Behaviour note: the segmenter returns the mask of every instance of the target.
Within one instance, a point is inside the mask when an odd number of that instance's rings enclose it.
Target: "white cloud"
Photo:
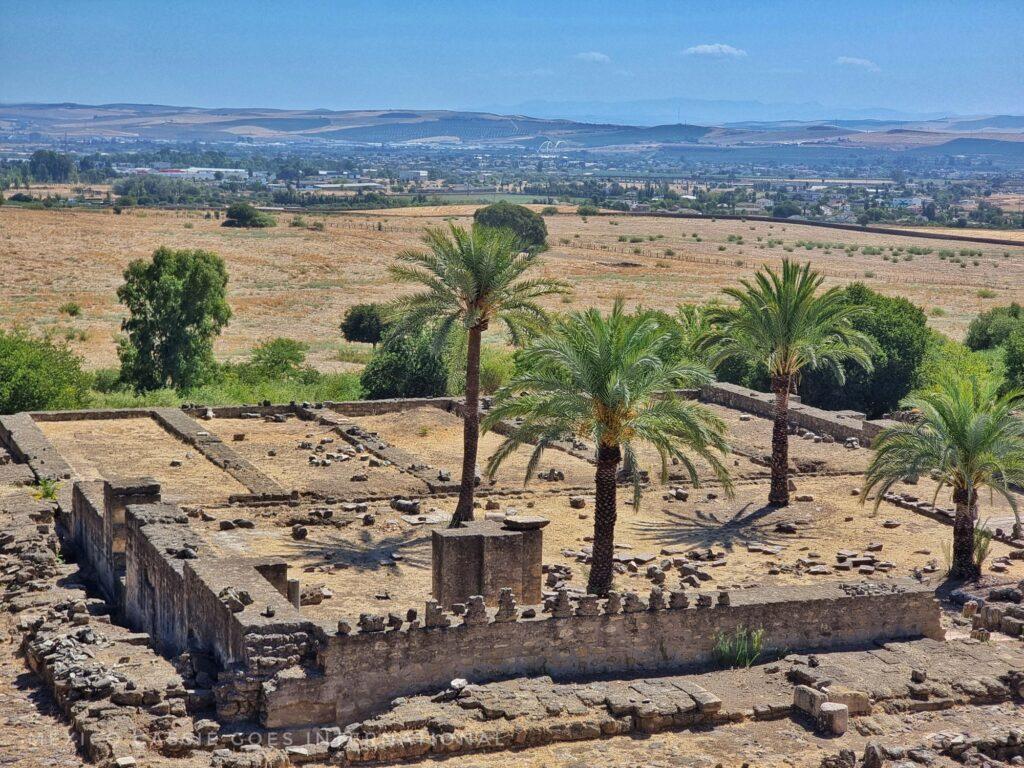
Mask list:
[[[746,51],[724,43],[714,43],[712,44],[703,44],[690,47],[683,51],[684,55],[693,55],[719,57],[744,57],[748,55]]]
[[[839,56],[835,61],[836,65],[849,66],[865,69],[869,71],[876,72],[880,71],[880,67],[874,62],[865,58],[845,56]]]
[[[606,64],[611,63],[611,57],[604,53],[595,51],[588,51],[586,52],[581,52],[576,54],[574,58],[580,61],[589,63]]]

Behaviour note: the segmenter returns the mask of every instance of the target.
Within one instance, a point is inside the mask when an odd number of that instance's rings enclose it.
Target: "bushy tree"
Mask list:
[[[927,349],[929,334],[924,311],[904,298],[884,296],[856,282],[843,290],[843,298],[848,303],[869,310],[853,318],[853,327],[871,338],[874,342],[870,369],[855,367],[846,372],[844,384],[832,369],[809,370],[803,376],[799,389],[803,402],[827,409],[852,409],[865,412],[873,419],[892,409],[918,385],[920,369]]]
[[[77,409],[86,406],[89,389],[89,376],[81,370],[81,360],[64,346],[59,346],[48,340],[33,338],[23,333],[0,331],[0,413],[9,414],[21,411]]]
[[[801,214],[802,210],[798,204],[792,201],[785,200],[775,203],[772,208],[771,215],[776,218],[787,218]]]
[[[1024,328],[1013,331],[1004,344],[1005,354],[1004,362],[1006,383],[1004,389],[1017,389],[1024,390]]]
[[[134,260],[124,272],[125,283],[117,290],[118,299],[127,307],[129,314],[122,322],[123,337],[118,345],[122,380],[139,391],[147,391],[170,386],[180,390],[190,388],[202,382],[214,368],[213,339],[229,321],[231,311],[226,299],[227,270],[222,259],[214,253],[201,250],[175,250],[161,246],[155,251],[150,261]]]
[[[258,210],[249,203],[237,202],[229,206],[226,212],[226,217],[221,226],[226,227],[253,228],[261,228],[272,227],[276,225],[275,219],[267,213]]]
[[[369,343],[375,346],[380,341],[386,326],[383,309],[381,305],[373,303],[355,305],[349,308],[345,315],[340,327],[342,334],[347,341]]]
[[[383,338],[380,345],[361,374],[360,381],[366,399],[443,396],[446,392],[448,376],[442,353],[436,349],[431,336],[427,333],[409,334],[390,330]]]
[[[474,224],[490,228],[511,230],[522,246],[534,251],[544,250],[546,246],[547,229],[543,217],[523,206],[503,201],[478,209],[474,214]]]
[[[993,308],[980,314],[970,323],[964,343],[972,350],[991,349],[1002,345],[1015,330],[1024,330],[1024,307],[1015,302],[1007,306]]]
[[[50,150],[36,150],[32,155],[29,161],[29,173],[34,180],[44,182],[54,182],[63,183],[71,180],[74,174],[75,168],[74,162],[68,155]]]

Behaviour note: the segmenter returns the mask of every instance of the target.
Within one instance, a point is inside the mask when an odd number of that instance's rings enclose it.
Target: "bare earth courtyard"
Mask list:
[[[982,754],[1014,756],[1024,678],[1021,609],[1012,599],[1024,577],[1023,543],[1009,540],[1012,516],[1005,504],[982,499],[980,518],[998,532],[979,585],[964,611],[948,599],[945,578],[951,529],[927,477],[901,486],[877,507],[859,493],[870,450],[841,436],[850,421],[818,415],[817,433],[796,427],[790,443],[795,503],[781,509],[766,507],[771,421],[737,407],[707,403],[728,424],[735,495],[730,498],[704,468],[695,488],[672,467],[668,485],[649,484],[640,507],[619,506],[615,585],[625,612],[590,617],[585,594],[593,511],[591,447],[549,450],[525,486],[525,451],[479,487],[478,518],[514,526],[516,519],[544,518],[541,583],[545,605],[520,605],[512,621],[492,606],[432,613],[432,537],[448,528],[461,452],[458,402],[442,399],[422,403],[386,401],[308,407],[197,409],[2,417],[2,436],[9,450],[0,505],[11,520],[23,520],[1,543],[10,631],[56,701],[35,709],[23,684],[7,692],[13,727],[24,727],[69,712],[78,750],[63,736],[52,749],[27,736],[24,747],[5,744],[19,764],[74,764],[83,757],[104,765],[249,765],[388,763],[444,755],[452,765],[715,765],[799,766],[840,765],[844,748],[897,761],[927,754],[932,765],[954,765],[963,751],[949,734],[988,738],[969,747]],[[765,626],[767,653],[750,668],[722,669],[709,661],[716,627],[730,627],[734,613],[742,627]],[[60,479],[55,503],[33,499],[24,486],[33,471]],[[821,701],[841,702],[850,724],[828,721]],[[495,449],[501,436],[488,433],[481,442],[481,459]],[[661,642],[664,661],[642,655],[650,641]],[[65,560],[56,559],[54,533],[61,535]],[[1,667],[14,675],[19,661],[9,655]]]

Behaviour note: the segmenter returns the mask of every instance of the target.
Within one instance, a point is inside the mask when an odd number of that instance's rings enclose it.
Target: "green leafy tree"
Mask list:
[[[226,299],[227,271],[223,260],[212,252],[200,250],[175,250],[161,246],[155,251],[150,261],[134,260],[124,272],[124,283],[117,291],[119,301],[127,307],[129,314],[122,322],[123,337],[118,345],[122,379],[139,391],[147,391],[170,386],[180,390],[188,389],[202,382],[215,367],[212,344],[232,314]]]
[[[81,360],[66,347],[57,345],[48,340],[33,338],[21,332],[0,332],[0,413],[8,414],[23,411],[76,409],[87,405],[90,378],[81,368]]]
[[[1024,328],[1013,332],[1006,341],[1004,345],[1005,353],[1004,363],[1006,380],[1005,389],[1024,389]]]
[[[511,230],[477,226],[469,230],[451,224],[450,229],[428,229],[424,237],[428,251],[406,251],[399,255],[399,263],[390,270],[396,281],[420,285],[424,290],[398,300],[391,307],[392,314],[404,329],[434,328],[439,350],[455,331],[466,334],[466,371],[463,460],[459,500],[452,522],[453,526],[472,519],[479,431],[480,354],[482,334],[494,322],[503,322],[514,342],[519,341],[524,331],[537,328],[547,317],[535,300],[549,294],[568,293],[567,283],[547,278],[524,278],[525,274],[536,266],[539,258],[536,252],[522,250],[519,240]]]
[[[955,578],[974,579],[980,575],[980,563],[974,556],[975,529],[978,516],[977,503],[979,491],[986,488],[1006,499],[1014,513],[1018,514],[1017,498],[1010,488],[1014,484],[1024,484],[1024,419],[1014,411],[1024,405],[1024,391],[1014,389],[999,395],[997,383],[994,379],[950,377],[931,390],[910,397],[903,404],[916,412],[914,423],[901,423],[882,432],[876,440],[874,456],[865,475],[864,494],[876,493],[876,508],[884,494],[907,475],[931,475],[937,479],[935,500],[946,486],[951,488],[955,510],[951,575]]]
[[[29,160],[29,173],[34,180],[44,182],[54,182],[63,183],[72,180],[75,170],[75,163],[68,155],[50,150],[35,150]]]
[[[375,347],[380,341],[386,325],[384,318],[384,309],[380,304],[369,303],[355,305],[349,308],[345,315],[340,327],[345,340],[356,342],[369,343]]]
[[[523,206],[502,201],[479,209],[474,214],[474,224],[485,227],[510,230],[516,237],[522,247],[537,251],[545,250],[546,246],[547,228],[542,216]]]
[[[789,395],[795,391],[801,373],[809,369],[831,367],[840,381],[845,381],[843,363],[851,362],[869,370],[874,344],[868,335],[856,329],[855,320],[870,310],[845,301],[841,289],[835,287],[819,293],[823,277],[806,265],[783,259],[781,273],[765,267],[757,272],[753,281],[741,280],[741,288],[727,288],[723,292],[737,304],[714,306],[709,310],[712,328],[704,341],[713,365],[735,358],[766,363],[775,399],[769,505],[786,507],[789,502],[788,477],[788,421]]]
[[[226,217],[221,226],[228,227],[251,228],[261,228],[272,227],[276,225],[275,219],[267,213],[258,210],[249,203],[239,202],[229,206],[226,212]]]
[[[792,201],[785,200],[774,203],[771,213],[772,217],[779,218],[787,218],[802,214],[802,209],[798,204]]]
[[[851,409],[866,412],[870,418],[877,418],[896,407],[918,384],[930,334],[924,311],[902,297],[884,296],[857,282],[843,289],[843,300],[868,310],[852,320],[853,327],[870,337],[875,345],[871,358],[871,367],[867,369],[856,367],[846,372],[845,382],[841,382],[834,370],[827,368],[807,371],[801,382],[800,389],[803,403],[830,409]]]
[[[365,367],[360,377],[360,381],[365,398],[375,399],[440,396],[446,394],[448,375],[442,352],[435,348],[432,337],[424,332],[410,334],[393,330],[386,333],[379,347]]]
[[[980,314],[971,321],[964,343],[972,350],[978,350],[991,349],[1002,345],[1015,330],[1024,330],[1024,307],[1015,302],[1007,306],[993,308]]]
[[[676,358],[657,318],[650,313],[626,314],[619,300],[607,317],[593,309],[570,314],[520,352],[521,371],[500,391],[484,422],[485,430],[508,422],[515,425],[488,462],[488,473],[492,478],[504,460],[524,444],[533,449],[527,467],[527,479],[533,474],[546,447],[571,435],[592,439],[596,447],[594,538],[588,593],[605,596],[612,584],[615,524],[617,516],[617,478],[621,467],[632,480],[634,505],[640,504],[642,472],[635,449],[644,442],[659,453],[661,482],[667,481],[669,464],[675,459],[695,486],[701,482],[693,459],[704,459],[727,491],[731,492],[730,478],[722,460],[728,452],[724,423],[703,405],[670,394],[680,380],[695,384],[710,380],[708,369]]]

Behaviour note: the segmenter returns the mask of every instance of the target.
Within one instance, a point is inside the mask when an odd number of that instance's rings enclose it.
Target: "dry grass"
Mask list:
[[[279,335],[305,340],[313,345],[312,360],[318,364],[336,361],[339,322],[346,308],[360,301],[386,301],[397,294],[385,271],[398,251],[418,245],[423,226],[444,224],[447,217],[466,224],[475,206],[421,208],[329,216],[324,233],[288,226],[284,215],[276,228],[256,231],[226,229],[196,212],[134,211],[121,214],[79,210],[29,210],[6,206],[0,208],[0,275],[6,287],[6,300],[0,306],[0,323],[76,337],[69,343],[94,367],[115,362],[115,338],[122,314],[115,295],[124,267],[133,259],[148,257],[157,246],[211,249],[226,258],[230,273],[229,297],[235,316],[218,343],[217,353],[228,358],[246,353],[258,340]],[[552,248],[544,257],[544,273],[570,280],[577,290],[570,304],[552,299],[551,309],[609,305],[617,296],[652,307],[671,308],[680,302],[704,301],[764,263],[776,263],[783,257],[811,259],[833,285],[863,280],[881,292],[904,295],[924,307],[940,307],[946,314],[929,319],[937,329],[959,338],[973,315],[992,304],[1010,300],[1024,289],[1024,249],[876,235],[778,223],[630,217],[591,217],[585,222],[574,214],[547,217]],[[909,261],[883,261],[882,255],[794,247],[798,239],[881,248],[916,246],[934,249]],[[982,252],[961,266],[937,257],[941,249],[957,251],[966,246]],[[61,316],[58,307],[72,299],[84,308],[79,318]],[[980,289],[995,290],[996,299],[978,299]]]

